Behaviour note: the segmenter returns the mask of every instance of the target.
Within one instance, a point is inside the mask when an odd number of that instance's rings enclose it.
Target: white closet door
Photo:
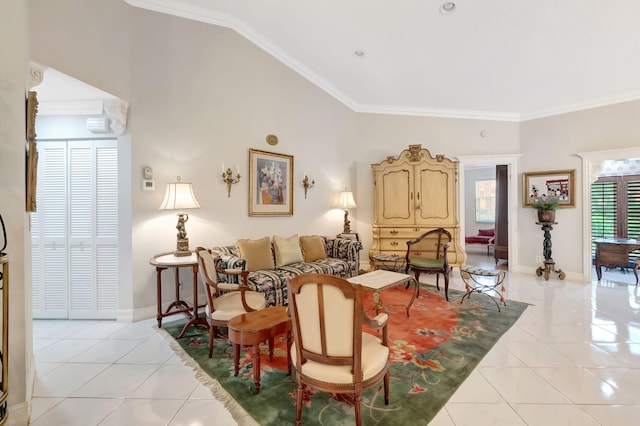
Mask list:
[[[71,141],[66,143],[54,142],[39,143],[39,151],[48,152],[52,147],[62,143],[66,147],[64,174],[66,190],[56,194],[55,200],[49,201],[43,193],[43,202],[63,207],[66,229],[64,238],[67,249],[64,258],[55,258],[42,264],[34,264],[34,295],[33,306],[34,318],[116,318],[118,302],[118,247],[117,242],[118,220],[117,190],[118,186],[117,165],[117,145],[115,140],[103,141]],[[39,204],[34,227],[42,228],[40,234],[48,234],[47,222],[49,210]],[[51,287],[48,277],[51,268],[65,270],[64,291],[57,286]],[[41,158],[43,165],[39,170],[45,182],[51,178],[47,173],[48,157]],[[51,301],[64,297],[64,306],[50,309]],[[34,241],[34,260],[36,251],[40,242]],[[43,192],[48,190],[43,185]],[[36,289],[38,282],[41,288]],[[48,260],[46,252],[44,258]]]
[[[67,318],[68,285],[67,270],[67,220],[66,191],[67,187],[66,168],[67,155],[66,150],[66,142],[49,142],[42,144],[38,143],[39,160],[37,180],[37,211],[31,215],[32,233],[32,297],[33,317],[38,318]]]

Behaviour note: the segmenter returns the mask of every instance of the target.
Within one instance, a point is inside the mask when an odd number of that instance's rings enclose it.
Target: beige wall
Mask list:
[[[25,237],[28,233],[28,216],[25,212],[25,97],[27,80],[28,46],[26,32],[26,9],[25,2],[18,0],[7,0],[2,2],[2,10],[0,14],[0,51],[2,55],[0,68],[0,210],[6,226],[8,244],[6,250],[10,260],[9,299],[9,370],[8,385],[9,425],[15,419],[23,421],[26,419],[26,404],[28,388],[26,373],[32,360],[32,339],[30,313],[30,288],[25,279],[26,270],[25,266],[30,264],[30,254],[25,251]]]

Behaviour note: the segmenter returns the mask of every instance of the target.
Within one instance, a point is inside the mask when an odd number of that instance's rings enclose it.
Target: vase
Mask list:
[[[538,217],[538,221],[541,222],[555,222],[555,210],[539,210],[537,211]]]
[[[280,202],[279,195],[280,197],[280,189],[278,188],[272,188],[268,191],[270,191],[271,199],[273,204],[276,204]]]

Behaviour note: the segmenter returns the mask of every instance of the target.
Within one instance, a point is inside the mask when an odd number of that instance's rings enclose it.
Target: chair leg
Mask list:
[[[439,273],[436,273],[436,287],[439,292]]]
[[[300,383],[299,383],[297,388],[296,391],[296,426],[300,426],[301,424],[301,419],[302,401],[303,393],[305,386],[304,384]]]
[[[360,394],[356,394],[354,399],[355,417],[355,422],[356,426],[361,426],[362,422],[361,405],[361,401],[362,399]]]
[[[448,296],[449,280],[449,274],[450,273],[446,272],[442,275],[444,275],[445,287],[445,297],[448,302],[449,300]]]
[[[385,405],[389,405],[389,397],[390,377],[390,369],[387,369],[387,371],[384,377],[384,383],[385,401]]]
[[[212,354],[214,342],[214,338],[216,327],[210,324],[209,329],[209,337],[208,356],[210,358],[212,358]]]

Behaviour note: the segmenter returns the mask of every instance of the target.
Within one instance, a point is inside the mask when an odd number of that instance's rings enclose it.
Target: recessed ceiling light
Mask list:
[[[365,51],[360,50],[356,50],[353,52],[355,56],[359,57],[363,57],[365,53],[363,52]]]
[[[447,3],[443,3],[440,8],[440,13],[445,14],[449,14],[453,12],[456,7],[455,3],[451,2],[445,2]]]

